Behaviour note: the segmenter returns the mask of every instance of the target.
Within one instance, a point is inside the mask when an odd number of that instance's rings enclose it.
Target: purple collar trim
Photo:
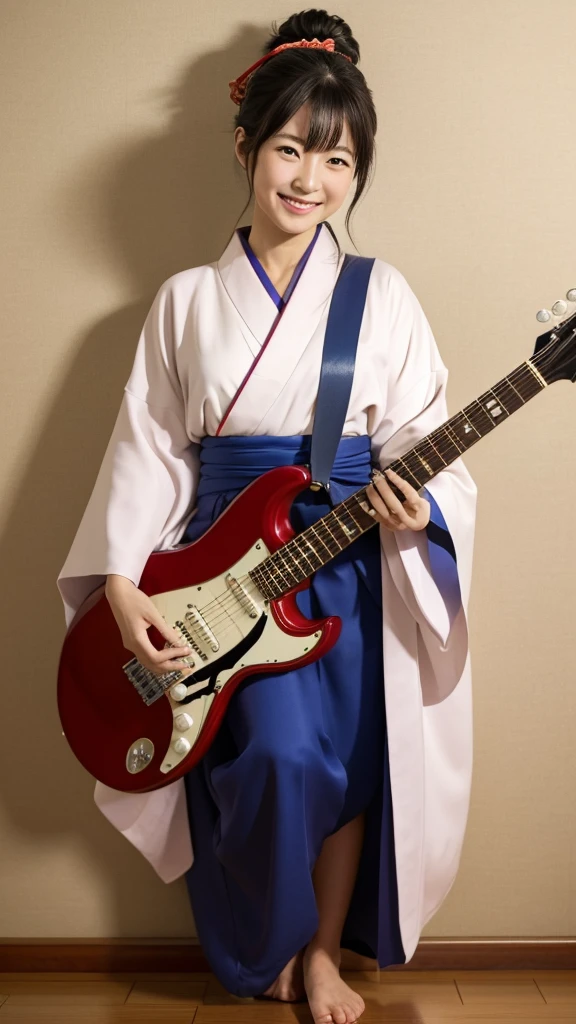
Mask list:
[[[249,243],[248,236],[251,229],[251,225],[244,226],[236,229],[245,252],[255,272],[279,310],[285,306],[296,286],[319,235],[323,221],[317,225],[314,236],[295,268],[293,274],[287,287],[284,296],[280,295],[268,276],[261,263],[254,253]]]

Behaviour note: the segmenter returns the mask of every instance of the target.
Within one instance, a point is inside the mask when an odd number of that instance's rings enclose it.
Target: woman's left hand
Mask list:
[[[425,498],[421,497],[415,489],[392,470],[387,469],[383,471],[387,476],[376,473],[374,482],[369,484],[366,490],[367,496],[374,510],[374,518],[387,529],[392,531],[410,529],[416,531],[424,529],[430,520],[431,508],[430,504]],[[404,494],[406,499],[404,503],[399,500],[387,482],[386,477]]]

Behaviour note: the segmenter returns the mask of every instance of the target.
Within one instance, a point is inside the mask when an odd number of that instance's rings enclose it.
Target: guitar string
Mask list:
[[[435,444],[430,442],[425,438],[411,450],[416,454],[420,448],[423,455],[428,454],[431,458],[433,453],[442,457],[443,454],[449,454],[449,449],[455,450],[455,448],[459,451],[458,446],[447,434],[447,430],[448,424],[453,423],[461,416],[470,421],[475,430],[475,425],[473,417],[475,415],[479,424],[479,413],[482,413],[483,418],[490,417],[491,426],[490,431],[510,416],[521,407],[508,411],[504,402],[496,393],[499,386],[510,383],[524,404],[537,393],[532,392],[524,396],[521,394],[521,384],[528,384],[533,388],[534,380],[534,375],[525,362],[517,367],[511,374],[496,383],[494,387],[481,394],[484,396],[493,395],[495,399],[504,410],[504,419],[500,420],[494,420],[490,413],[486,411],[480,401],[480,397],[463,408],[467,409],[471,407],[471,414],[468,415],[462,410],[428,435],[433,437],[437,434],[441,435],[434,439],[439,443]],[[228,609],[232,610],[238,606],[238,602],[234,595],[225,590],[221,595],[217,595],[210,603],[200,611],[207,624],[212,630],[228,617],[230,617]],[[343,549],[337,543],[337,550],[332,551],[330,544],[334,538],[331,536],[324,539],[328,540],[328,544],[324,544],[333,556],[337,555]],[[239,583],[249,580],[251,585],[251,591],[258,593],[258,587],[249,575],[239,579]],[[213,618],[207,617],[206,612],[213,609],[217,609],[216,615],[220,618]],[[392,462],[408,460],[409,452],[404,455]],[[441,450],[441,442],[448,440],[448,446]],[[317,527],[322,525],[322,519],[311,525]],[[459,452],[457,458],[469,449],[472,445],[465,447],[464,452]],[[477,440],[486,435],[480,433]],[[288,544],[296,540],[297,536],[286,544]],[[456,435],[459,441],[463,442],[459,435]],[[514,387],[514,384],[518,384],[520,388]],[[409,465],[407,470],[411,473]],[[451,458],[451,462],[457,460]],[[544,350],[537,354],[541,355]],[[321,543],[325,542],[320,538]],[[355,497],[352,494],[350,498]],[[534,362],[534,358],[530,361]],[[539,390],[543,390],[542,386]],[[297,586],[296,582],[293,586]]]

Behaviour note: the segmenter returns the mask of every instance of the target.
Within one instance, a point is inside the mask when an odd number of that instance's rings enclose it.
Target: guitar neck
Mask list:
[[[539,371],[533,360],[526,360],[511,373],[421,440],[416,446],[387,466],[418,490],[547,386],[547,382]],[[328,513],[265,559],[249,573],[254,583],[270,599],[281,597],[330,561],[377,522],[369,512],[370,504],[364,487],[336,506]],[[390,484],[402,501],[404,496]]]

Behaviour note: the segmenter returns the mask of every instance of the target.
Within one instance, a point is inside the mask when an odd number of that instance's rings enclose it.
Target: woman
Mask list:
[[[471,772],[471,701],[466,612],[470,584],[476,489],[459,458],[419,492],[395,474],[388,477],[406,496],[403,505],[382,474],[367,489],[379,528],[369,531],[316,574],[297,602],[308,617],[341,616],[341,639],[323,658],[299,670],[247,680],[230,701],[223,727],[204,759],[182,780],[154,793],[130,797],[97,784],[96,801],[111,822],[146,855],[165,882],[185,874],[200,939],[214,972],[232,993],[292,1000],[307,996],[316,1024],[352,1024],[364,1010],[363,1000],[339,976],[341,946],[374,957],[382,967],[411,959],[422,928],[446,896],[457,870],[467,815]],[[327,312],[343,256],[328,222],[357,183],[347,219],[366,186],[373,160],[376,117],[370,92],[358,67],[359,47],[343,19],[313,10],[292,16],[267,43],[264,57],[231,84],[231,97],[238,105],[234,149],[255,198],[252,225],[236,231],[218,262],[176,273],[160,287],[144,325],[120,411],[97,481],[58,583],[69,623],[85,597],[103,582],[126,648],[159,674],[179,664],[187,651],[137,584],[149,553],[197,539],[249,481],[276,465],[308,461]],[[356,359],[353,389],[331,480],[331,497],[337,502],[370,480],[371,465],[386,467],[446,419],[446,370],[419,302],[398,270],[377,258],[372,269]],[[326,492],[307,490],[297,497],[290,514],[298,532],[331,508]],[[175,646],[157,652],[147,638],[151,623]]]

